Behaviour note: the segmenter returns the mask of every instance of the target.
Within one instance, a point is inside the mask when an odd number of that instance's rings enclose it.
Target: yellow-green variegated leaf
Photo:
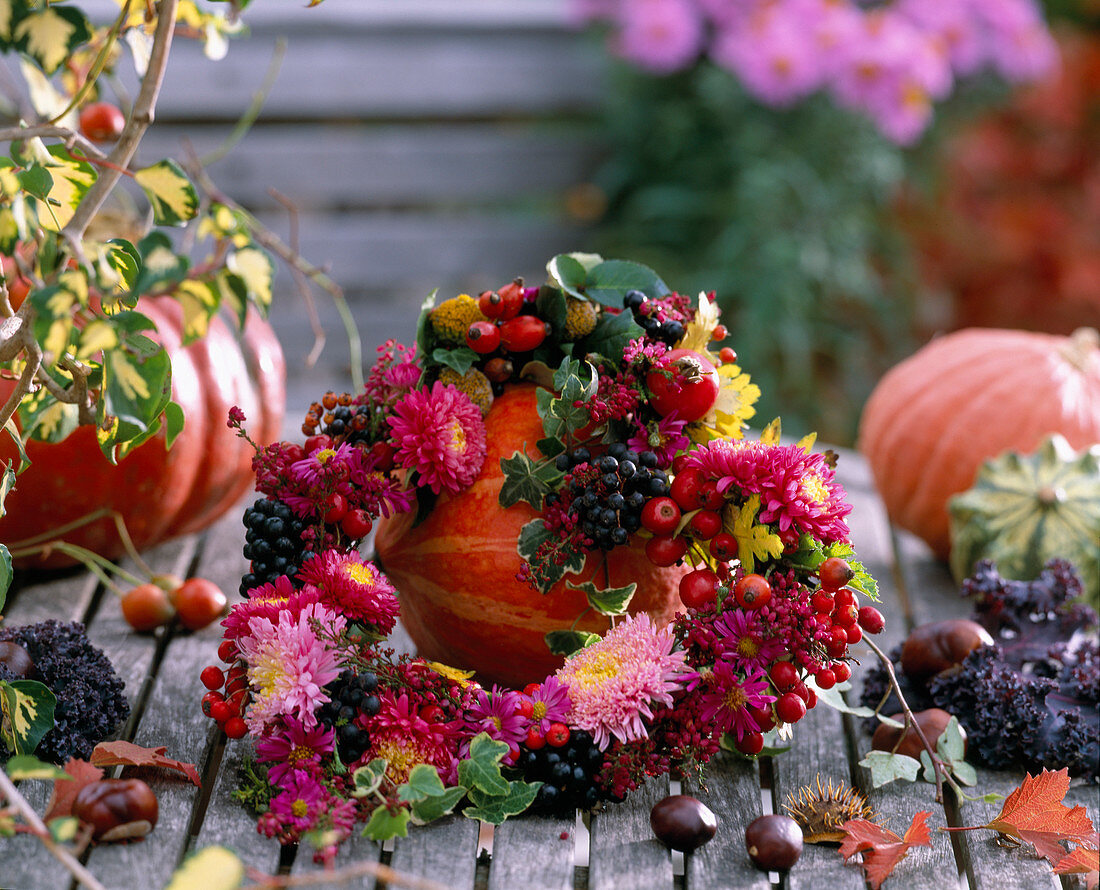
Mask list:
[[[54,366],[68,348],[73,327],[73,316],[72,311],[77,304],[77,300],[73,293],[59,285],[53,285],[32,292],[28,298],[34,308],[34,329],[36,338],[43,348],[43,365],[48,368]]]
[[[47,161],[47,169],[53,180],[47,197],[49,210],[39,210],[39,220],[43,227],[53,231],[60,231],[69,221],[86,193],[96,179],[95,169],[86,162],[78,160],[70,156],[62,145],[49,146]]]
[[[14,27],[17,20],[16,11],[16,4],[15,0],[0,0],[0,47],[8,48],[13,44],[14,31]]]
[[[206,335],[210,319],[219,309],[221,295],[216,285],[206,280],[186,279],[178,285],[173,295],[183,308],[183,343],[187,344]]]
[[[43,388],[34,394],[25,398],[19,409],[19,418],[26,437],[32,439],[54,443],[62,441],[79,425],[79,410],[76,405],[59,402]],[[64,385],[66,381],[59,381]]]
[[[52,74],[63,64],[77,46],[87,41],[92,34],[88,21],[80,10],[74,6],[48,5],[42,4],[30,10],[14,25],[13,36],[18,45],[40,65],[46,74]]]
[[[951,540],[951,570],[960,580],[970,574],[977,559],[993,559],[1001,576],[1016,579],[1032,579],[1038,576],[1046,562],[1056,557],[1074,563],[1083,581],[1086,598],[1095,606],[1100,605],[1100,444],[1076,454],[1063,437],[1056,435],[1046,440],[1035,453],[1026,456],[1011,451],[984,463],[972,488],[950,499]]]
[[[106,319],[97,317],[88,323],[82,330],[75,349],[75,356],[79,361],[88,362],[96,357],[98,353],[112,348],[117,345],[119,341],[117,333],[112,324]]]
[[[4,718],[0,721],[0,739],[8,749],[16,754],[28,754],[34,751],[44,735],[53,727],[56,697],[43,683],[30,680],[14,680],[9,682],[0,681],[0,710]]]
[[[245,283],[248,299],[266,316],[272,300],[272,283],[274,275],[274,266],[266,253],[257,247],[250,247],[236,251],[227,257],[226,264],[229,270],[239,276]]]
[[[181,225],[194,218],[197,214],[199,201],[194,187],[178,163],[169,158],[135,172],[135,180],[145,193],[153,207],[155,223],[159,225],[176,226]]]
[[[241,886],[245,876],[245,867],[237,855],[223,846],[211,846],[200,850],[188,858],[173,875],[165,890],[232,890]]]

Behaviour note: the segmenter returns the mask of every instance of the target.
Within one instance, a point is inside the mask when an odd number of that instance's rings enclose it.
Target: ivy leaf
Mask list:
[[[83,760],[74,758],[67,761],[63,768],[68,777],[61,779],[56,779],[53,784],[52,794],[43,819],[48,822],[54,819],[70,816],[72,805],[78,793],[83,787],[104,777],[104,771]]]
[[[33,752],[46,733],[53,728],[56,697],[50,689],[40,682],[31,680],[20,680],[6,681],[0,680],[0,740],[9,750],[18,755]]]
[[[41,345],[44,355],[44,363],[47,368],[52,368],[68,349],[73,328],[73,310],[77,303],[76,296],[69,290],[57,284],[32,291],[28,299],[34,309],[34,335]]]
[[[501,772],[500,761],[509,751],[508,743],[492,740],[487,733],[481,732],[471,742],[468,758],[460,761],[458,765],[458,778],[460,783],[469,790],[477,789],[489,795],[500,796],[508,794],[510,785]]]
[[[541,593],[547,593],[566,573],[577,574],[583,569],[586,557],[584,552],[570,550],[558,551],[557,555],[565,558],[560,564],[554,558],[548,558],[541,561],[537,558],[539,546],[555,537],[554,533],[547,530],[543,519],[537,518],[525,524],[521,529],[517,544],[517,551],[520,557],[538,568],[538,588]]]
[[[506,509],[521,501],[528,503],[537,510],[541,510],[544,496],[552,492],[555,485],[564,476],[553,463],[533,460],[525,452],[526,442],[523,451],[515,451],[511,458],[501,458],[500,465],[504,478],[498,498],[500,506]]]
[[[185,277],[189,267],[189,261],[175,252],[171,240],[162,232],[153,232],[138,243],[137,247],[142,259],[140,273],[133,287],[134,298],[141,294],[156,291],[173,289]]]
[[[173,874],[165,890],[234,890],[242,885],[246,873],[244,864],[236,854],[223,846],[210,846],[198,851],[187,858]]]
[[[592,608],[604,615],[624,615],[637,587],[636,583],[632,582],[624,587],[600,589],[593,582],[585,582],[579,585],[566,584],[568,588],[584,592]]]
[[[398,800],[410,803],[441,795],[446,790],[435,768],[427,763],[419,763],[410,770],[408,780],[397,788]]]
[[[544,638],[552,654],[562,655],[567,657],[594,643],[600,639],[600,635],[595,633],[570,630],[549,631]]]
[[[197,216],[199,200],[195,188],[177,162],[171,159],[165,159],[153,165],[141,169],[135,172],[134,179],[148,197],[154,211],[154,221],[157,225],[170,226],[180,226]]]
[[[183,309],[183,344],[187,345],[206,336],[210,321],[220,308],[221,292],[212,279],[188,279],[179,283],[173,295]]]
[[[446,348],[439,347],[433,350],[431,354],[433,361],[455,370],[459,375],[465,375],[479,358],[478,354],[468,347]]]
[[[353,774],[354,788],[351,795],[357,798],[362,798],[374,793],[381,785],[388,765],[386,760],[382,758],[375,758],[368,763],[356,769]]]
[[[442,794],[426,798],[423,800],[412,803],[411,808],[412,819],[415,824],[426,824],[450,813],[466,794],[466,789],[461,786],[455,786],[446,789]]]
[[[48,163],[52,183],[48,194],[43,200],[49,207],[48,212],[38,214],[41,225],[51,231],[60,231],[71,219],[77,207],[97,178],[96,171],[88,162],[72,157],[62,145],[52,145],[47,150],[50,156]]]
[[[874,750],[868,753],[859,765],[866,767],[870,770],[873,787],[877,788],[897,780],[903,780],[909,782],[916,782],[921,770],[921,763],[917,760],[906,755]]]
[[[476,789],[471,789],[469,794],[472,806],[468,806],[463,812],[464,816],[494,825],[500,825],[510,816],[524,812],[531,804],[542,784],[541,782],[529,783],[518,780],[508,783],[508,792],[503,795],[487,795]]]
[[[384,841],[394,837],[407,837],[408,831],[408,824],[411,818],[410,810],[405,807],[400,807],[392,813],[386,804],[381,804],[373,812],[362,832],[362,836],[377,841]]]
[[[108,296],[121,297],[133,288],[138,280],[141,268],[141,255],[133,244],[124,239],[113,239],[105,243],[102,254],[102,265],[108,269],[110,274],[105,273],[97,263],[100,273],[97,279],[97,284],[101,292]]]
[[[94,766],[101,767],[118,765],[156,767],[169,769],[180,773],[195,785],[201,787],[201,780],[196,768],[193,764],[176,760],[166,755],[166,746],[151,748],[143,747],[124,740],[116,740],[108,742],[100,742],[93,750],[90,761]]]
[[[37,62],[46,74],[53,74],[72,54],[74,49],[91,38],[91,30],[88,20],[80,10],[72,6],[49,5],[38,9],[33,9],[14,25],[12,36],[17,45]]]
[[[653,270],[637,262],[621,260],[606,260],[590,270],[586,277],[584,290],[589,299],[614,307],[621,307],[624,294],[630,290],[639,290],[652,298],[663,296],[670,292],[668,287]]]
[[[932,814],[926,810],[916,813],[903,838],[875,823],[864,819],[849,820],[840,827],[847,833],[839,851],[846,861],[857,852],[862,852],[862,864],[871,890],[878,890],[897,865],[913,846],[931,846],[931,835],[925,820]]]

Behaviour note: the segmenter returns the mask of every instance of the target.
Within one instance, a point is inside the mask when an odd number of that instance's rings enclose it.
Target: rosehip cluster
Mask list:
[[[532,302],[539,289],[524,287],[522,278],[518,278],[496,291],[485,291],[479,296],[478,307],[488,320],[471,322],[465,337],[466,345],[481,356],[487,356],[499,352],[513,354],[530,352],[542,344],[550,333],[550,324],[533,314],[521,314],[527,304]],[[511,377],[511,367],[505,377],[505,363],[503,359],[492,367],[493,374],[488,373],[492,359],[487,363],[486,374],[492,382],[501,383]]]
[[[243,716],[251,699],[247,676],[247,664],[240,658],[236,643],[231,640],[223,640],[218,649],[219,658],[229,666],[225,669],[213,664],[207,666],[200,672],[200,680],[208,691],[202,698],[201,705],[204,714],[215,721],[228,737],[234,739],[242,738],[248,731]]]

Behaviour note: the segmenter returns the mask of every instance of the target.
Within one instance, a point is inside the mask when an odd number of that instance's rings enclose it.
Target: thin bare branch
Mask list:
[[[105,160],[108,156],[93,143],[81,134],[66,127],[50,124],[41,124],[22,127],[0,128],[0,141],[8,142],[31,139],[36,137],[43,138],[56,138],[61,140],[69,150],[77,146],[87,155],[99,160]]]

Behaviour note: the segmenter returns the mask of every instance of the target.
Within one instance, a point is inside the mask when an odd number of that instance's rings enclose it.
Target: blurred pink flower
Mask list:
[[[703,23],[693,0],[635,0],[619,6],[617,17],[620,27],[617,35],[613,37],[613,48],[618,54],[646,69],[660,73],[665,73],[684,68],[695,60],[703,46]]]

